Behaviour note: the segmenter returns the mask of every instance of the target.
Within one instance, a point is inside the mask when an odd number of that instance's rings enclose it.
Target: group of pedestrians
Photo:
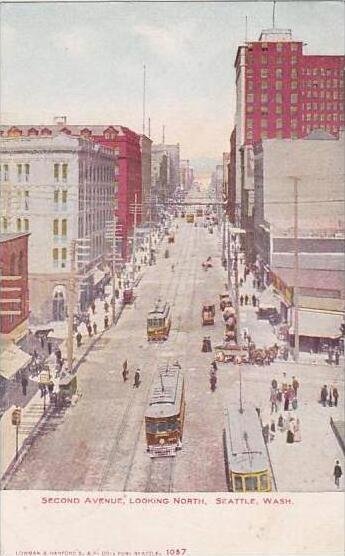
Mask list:
[[[122,375],[124,383],[126,383],[129,378],[129,375],[128,362],[126,358],[122,366]],[[139,388],[139,387],[141,383],[141,373],[139,368],[137,368],[134,374],[134,377],[133,388]]]
[[[241,293],[240,300],[240,305],[243,306],[243,303],[246,307],[251,301],[252,306],[255,307],[259,305],[259,301],[255,294],[253,294],[250,298],[247,293],[243,296]]]
[[[299,386],[300,386],[297,378],[293,375],[291,384],[288,384],[286,380],[286,374],[284,371],[283,376],[283,381],[280,387],[278,387],[277,379],[273,379],[271,383],[270,397],[271,409],[271,414],[275,412],[281,411],[282,403],[284,412],[292,409],[296,410],[298,405],[297,398]]]
[[[320,397],[320,401],[323,407],[327,406],[332,407],[332,406],[337,407],[338,405],[339,393],[337,387],[333,386],[327,387],[327,385],[323,385],[321,389]]]

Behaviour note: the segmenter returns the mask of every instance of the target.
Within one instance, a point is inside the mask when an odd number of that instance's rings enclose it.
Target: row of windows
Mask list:
[[[290,98],[290,103],[293,104],[297,104],[298,100],[298,94],[296,93],[291,93]],[[269,100],[269,95],[266,93],[261,93],[261,102],[266,104]],[[249,103],[253,103],[254,101],[254,94],[252,93],[248,93],[247,96],[247,102]],[[282,101],[282,96],[276,96],[276,102],[281,103]]]
[[[53,169],[54,176],[54,180],[59,182],[61,178],[63,182],[67,181],[68,171],[68,164],[66,163],[54,163],[54,171]]]
[[[305,114],[302,115],[302,120],[311,121],[312,119],[315,120],[326,121],[330,122],[331,121],[338,121],[338,119],[341,119],[338,114],[326,114],[328,115],[315,113],[313,115],[309,113]]]
[[[275,120],[275,127],[279,129],[283,127],[283,121],[280,117]],[[293,119],[289,122],[292,129],[297,129],[298,125],[298,121],[299,120]],[[266,118],[262,118],[260,122],[261,124],[261,128],[267,128],[268,126],[268,121]],[[251,119],[247,119],[247,128],[252,130],[253,126],[253,120]]]
[[[283,87],[283,82],[281,81],[276,81],[273,85],[277,90],[281,90]],[[248,80],[247,83],[247,90],[252,91],[254,87],[254,85],[253,81]],[[260,84],[261,89],[268,89],[268,81],[264,80],[262,80]],[[298,83],[297,81],[293,81],[290,84],[290,88],[295,91],[298,87]]]
[[[306,96],[308,98],[321,98],[321,99],[325,98],[329,100],[332,99],[337,100],[338,98],[343,100],[344,96],[344,91],[327,91],[315,89],[312,90],[302,91],[302,96]]]
[[[268,68],[261,68],[260,72],[260,76],[263,80],[264,79],[271,77],[273,72]],[[274,74],[276,79],[281,79],[283,76],[283,69],[281,68],[276,68]],[[297,68],[291,68],[290,75],[292,79],[297,79],[298,75],[298,73]],[[253,77],[254,73],[253,69],[252,68],[248,68],[246,73],[248,78]],[[284,71],[284,75],[286,73],[285,69]]]
[[[318,75],[330,77],[332,76],[334,77],[338,77],[342,78],[344,70],[333,69],[327,68],[302,68],[302,73],[308,76],[318,76]]]
[[[54,219],[53,222],[53,234],[54,236],[58,236],[60,235],[65,237],[66,235],[67,237],[67,219],[62,219],[61,221],[58,219]]]
[[[329,79],[327,80],[321,80],[317,81],[313,80],[309,80],[302,82],[302,87],[304,88],[308,88],[319,87],[320,89],[324,89],[324,88],[328,89],[333,88],[338,88],[339,84],[339,83],[338,79]]]
[[[113,166],[92,166],[88,167],[81,164],[79,169],[81,180],[87,180],[96,182],[97,181],[103,181],[112,182],[117,174],[118,173]]]
[[[311,130],[316,129],[322,129],[334,134],[338,133],[339,129],[337,126],[332,126],[328,124],[321,124],[317,123],[319,124],[314,124],[303,126],[302,127],[302,132],[307,134],[311,132]]]
[[[253,55],[250,51],[247,55],[246,59],[248,64],[252,66],[254,59]],[[260,60],[261,64],[264,65],[268,65],[268,56],[266,55],[261,55]],[[297,64],[297,56],[292,56],[286,60],[288,61],[293,65]],[[276,64],[279,65],[283,63],[283,62],[282,58],[276,59]]]
[[[17,218],[16,221],[16,231],[19,232],[25,232],[29,231],[29,219],[25,218]],[[1,217],[0,224],[0,231],[5,233],[8,232],[9,227],[8,222],[8,218],[6,217]]]
[[[68,194],[67,190],[55,190],[54,193],[54,203],[59,203],[59,201],[64,204],[68,203],[67,202],[67,194]]]
[[[53,264],[54,268],[64,268],[66,267],[67,255],[67,248],[64,247],[60,249],[58,248],[53,248],[52,253]]]
[[[283,130],[279,130],[274,132],[274,134],[270,133],[272,138],[282,139],[283,137]],[[267,139],[268,137],[268,132],[262,129],[259,135],[261,139]],[[300,136],[299,135],[297,131],[292,131],[288,136],[289,138],[296,139]],[[253,138],[253,132],[249,130],[246,134],[246,140],[250,142]]]
[[[20,182],[24,181],[27,182],[29,181],[30,173],[30,164],[24,163],[26,164],[19,163],[17,164],[16,165],[16,173],[17,181]],[[9,165],[7,164],[4,164],[0,165],[0,181],[5,181],[3,182],[9,181],[10,172],[9,169]]]
[[[296,52],[298,49],[299,45],[300,44],[291,42],[292,43],[286,43],[279,42],[275,43],[269,43],[270,45],[270,49],[274,49],[278,52],[283,52],[284,45],[285,43],[285,50],[289,49],[290,50]],[[261,50],[263,51],[267,51],[268,49],[268,43],[266,42],[261,42]],[[248,46],[248,50],[250,53],[253,49],[253,44],[249,42]]]
[[[311,103],[303,103],[302,105],[302,109],[305,110],[318,110],[323,111],[327,110],[328,111],[336,111],[343,112],[344,110],[344,105],[341,103],[336,102],[322,103],[315,102]]]

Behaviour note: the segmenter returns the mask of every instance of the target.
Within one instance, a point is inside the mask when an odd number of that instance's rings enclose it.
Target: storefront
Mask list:
[[[339,346],[339,342],[341,337],[340,327],[343,322],[343,317],[342,313],[319,311],[304,309],[299,309],[298,314],[298,323],[300,347],[301,351],[308,351],[312,350],[315,354],[323,351],[329,347],[334,347]],[[292,325],[289,330],[290,344],[294,345],[294,329]]]

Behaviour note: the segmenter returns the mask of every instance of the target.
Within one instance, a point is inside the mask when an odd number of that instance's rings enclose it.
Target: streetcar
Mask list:
[[[229,491],[236,492],[268,492],[272,490],[272,486],[270,470],[270,466],[267,449],[263,437],[261,423],[258,412],[253,405],[247,405],[242,407],[242,411],[237,405],[231,404],[225,410],[224,452],[225,456],[226,474],[228,483]]]
[[[147,319],[147,335],[148,341],[167,340],[170,331],[171,323],[171,313],[170,304],[167,302],[163,302],[159,299],[156,303],[153,310],[149,311]]]
[[[196,211],[196,216],[198,217],[202,217],[203,215],[203,210],[202,208],[198,208]]]
[[[186,219],[187,223],[194,223],[194,213],[189,213],[186,215]]]
[[[151,389],[149,401],[145,415],[145,430],[147,447],[150,457],[154,457],[175,456],[178,449],[182,448],[182,440],[185,412],[185,393],[183,372],[179,363],[175,362],[174,364],[167,364],[159,368],[156,375]]]

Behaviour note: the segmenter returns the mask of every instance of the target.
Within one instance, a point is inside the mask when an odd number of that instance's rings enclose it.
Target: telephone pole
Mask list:
[[[67,357],[68,371],[72,374],[73,366],[73,355],[74,327],[74,319],[75,299],[76,277],[76,240],[72,240],[71,245],[71,259],[70,276],[68,282],[68,323],[67,346]]]
[[[300,180],[300,178],[292,177],[293,182],[294,194],[294,357],[296,363],[299,359],[299,241],[298,218],[298,183]]]

